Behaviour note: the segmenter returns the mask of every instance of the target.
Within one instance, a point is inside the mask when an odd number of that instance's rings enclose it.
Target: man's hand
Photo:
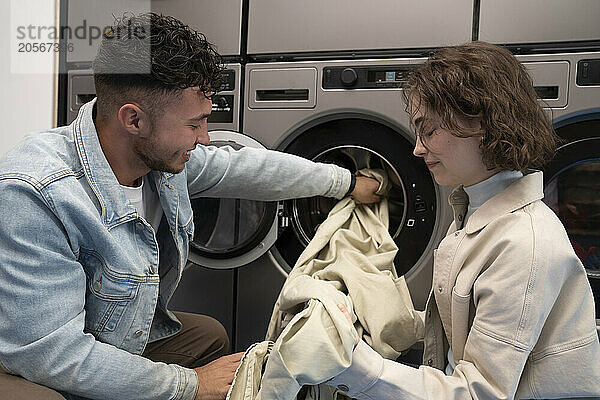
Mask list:
[[[354,189],[350,195],[359,203],[367,204],[379,202],[382,198],[374,192],[378,190],[380,183],[375,179],[363,176],[356,176],[356,184]]]
[[[224,400],[233,381],[233,377],[242,357],[243,353],[237,353],[228,355],[215,360],[204,366],[200,367],[194,369],[198,377],[198,390],[195,400]]]

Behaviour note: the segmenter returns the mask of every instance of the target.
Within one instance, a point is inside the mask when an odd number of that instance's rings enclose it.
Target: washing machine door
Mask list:
[[[573,120],[557,125],[557,134],[569,142],[559,148],[555,157],[545,170],[545,194],[544,201],[558,215],[566,229],[575,252],[584,265],[596,301],[596,319],[600,325],[600,162],[600,113],[593,118],[589,115],[587,120]]]
[[[277,217],[278,203],[239,199],[209,198],[192,198],[191,202],[194,213],[194,222],[195,230],[193,240],[190,244],[189,261],[208,268],[219,269],[229,269],[243,266],[255,260],[266,252],[276,241],[278,224]],[[211,141],[209,145],[220,147],[229,146],[235,149],[245,147],[266,148],[257,141],[242,133],[230,131],[209,131]]]
[[[387,196],[389,208],[389,232],[399,248],[394,263],[399,275],[415,274],[426,267],[428,258],[438,237],[438,232],[446,231],[447,225],[441,228],[443,217],[438,209],[438,197],[432,176],[422,161],[412,155],[413,143],[401,130],[373,116],[349,114],[332,115],[300,133],[283,150],[318,162],[333,163],[355,172],[363,168],[384,169],[390,178],[391,186]],[[291,267],[312,238],[337,201],[319,196],[284,201],[284,214],[291,220],[287,227],[282,229],[279,239],[275,246],[286,265]],[[430,284],[431,277],[425,277],[420,292],[430,292],[424,287]]]

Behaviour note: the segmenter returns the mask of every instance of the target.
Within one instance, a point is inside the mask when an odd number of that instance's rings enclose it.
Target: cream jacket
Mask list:
[[[449,199],[454,211],[455,220],[435,254],[433,286],[425,312],[424,365],[417,369],[383,359],[362,342],[354,352],[352,366],[329,383],[345,387],[349,396],[360,399],[484,399],[600,397],[600,346],[595,324],[593,296],[583,267],[573,250],[563,226],[557,217],[543,202],[543,180],[541,171],[528,174],[482,205],[462,228],[462,221],[467,210],[468,198],[462,188],[455,189]],[[443,371],[449,344],[457,364],[453,376],[446,376]]]

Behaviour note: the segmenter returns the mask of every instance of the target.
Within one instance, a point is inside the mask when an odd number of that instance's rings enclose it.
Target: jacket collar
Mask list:
[[[506,189],[490,199],[475,211],[468,220],[465,228],[466,234],[471,234],[480,230],[495,219],[501,216],[519,209],[535,201],[540,200],[544,197],[543,188],[543,175],[541,171],[532,171],[526,171],[523,177],[519,179]],[[468,203],[468,197],[461,185],[452,191],[452,193],[449,198],[449,202],[453,209],[464,208]]]
[[[77,117],[72,124],[77,150],[84,173],[100,204],[103,223],[109,228],[136,217],[137,213],[135,209],[128,201],[101,148],[93,118],[96,98],[82,106]],[[155,176],[155,181],[160,180],[160,176]]]

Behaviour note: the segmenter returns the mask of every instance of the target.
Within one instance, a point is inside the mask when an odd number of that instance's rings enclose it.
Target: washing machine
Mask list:
[[[211,139],[216,145],[267,147],[302,156],[316,161],[337,163],[353,171],[366,167],[386,169],[394,184],[390,197],[390,231],[399,248],[395,263],[398,274],[405,275],[416,308],[423,308],[430,288],[432,259],[431,253],[443,236],[453,216],[446,202],[450,188],[437,186],[422,161],[411,154],[414,142],[400,87],[413,67],[426,60],[422,57],[372,60],[300,61],[277,63],[247,63],[245,73],[246,87],[243,116],[243,134],[235,132],[212,132]],[[273,305],[287,274],[336,200],[316,197],[275,203],[238,200],[196,199],[196,226],[201,226],[190,254],[193,266],[187,270],[181,291],[190,302],[187,309],[210,314],[227,323],[238,351],[263,337]],[[600,50],[587,52],[516,55],[529,71],[542,105],[551,117],[557,132],[563,141],[554,159],[545,169],[545,201],[562,219],[578,255],[584,264],[596,301],[596,317],[600,327],[600,203],[597,195],[600,190]],[[206,310],[199,309],[198,298],[205,298]],[[218,303],[224,312],[215,313]]]
[[[474,0],[454,0],[450,7],[445,0],[421,0],[412,2],[389,0],[372,0],[367,2],[360,0],[309,0],[297,1],[261,0],[250,2],[248,12],[247,54],[249,59],[272,60],[309,58],[314,59],[347,57],[351,58],[373,56],[379,58],[392,56],[396,54],[412,54],[443,46],[463,43],[471,40],[474,26]]]
[[[596,0],[579,0],[575,2],[569,2],[561,0],[530,0],[526,1],[518,0],[486,1],[476,0],[475,5],[475,12],[480,17],[475,19],[474,29],[479,40],[510,47],[514,52],[553,52],[559,50],[579,51],[583,49],[597,47],[600,42],[600,27],[598,23],[600,16],[600,3]]]
[[[575,251],[584,265],[595,298],[597,327],[600,335],[600,202],[597,197],[600,192],[600,24],[600,2],[593,0],[566,2],[559,0],[537,0],[525,2],[517,0],[508,0],[501,2],[480,2],[478,32],[479,39],[508,47],[527,68],[531,75],[542,106],[546,109],[562,142],[554,158],[544,169],[545,193],[544,200],[557,214],[563,222]]]
[[[452,214],[447,203],[450,188],[438,186],[422,160],[412,155],[415,137],[409,128],[409,117],[405,109],[401,87],[414,67],[423,62],[424,58],[395,58],[382,60],[331,60],[279,63],[255,63],[246,65],[247,103],[244,112],[244,132],[269,147],[317,161],[339,164],[354,172],[364,168],[376,168],[386,170],[393,184],[388,199],[390,207],[390,232],[398,247],[395,265],[398,274],[405,276],[416,308],[423,309],[429,293],[432,273],[432,251],[443,237],[451,221]],[[280,274],[282,284],[286,272],[290,269],[336,201],[319,197],[285,201],[278,206],[279,229],[276,241],[261,264],[254,267],[240,269],[239,275],[258,282]],[[238,294],[239,341],[249,340],[254,333],[247,329],[251,321],[245,317],[256,318],[262,304],[256,303],[256,295],[242,286]],[[269,299],[271,308],[280,288],[280,284],[263,288],[261,301]]]
[[[594,52],[564,53],[541,55],[517,56],[529,71],[542,104],[551,116],[555,129],[562,141],[553,160],[544,169],[544,201],[553,209],[563,222],[575,251],[585,267],[596,302],[596,316],[597,326],[600,334],[600,200],[598,196],[600,192],[600,51]]]

